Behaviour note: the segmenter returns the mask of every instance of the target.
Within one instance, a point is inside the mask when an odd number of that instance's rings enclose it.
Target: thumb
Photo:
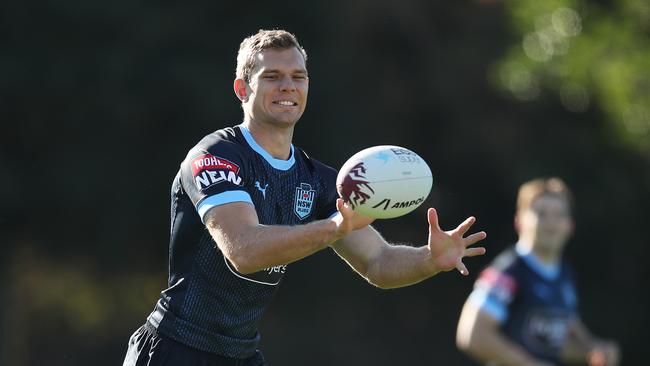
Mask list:
[[[345,202],[342,198],[338,198],[336,202],[336,207],[339,212],[345,219],[349,218],[352,214],[351,209]]]
[[[346,207],[344,200],[342,198],[338,198],[336,201],[336,207],[339,212],[345,211]]]
[[[442,231],[439,225],[438,216],[437,212],[435,208],[429,208],[427,214],[428,224],[429,222],[430,228],[431,230],[431,228],[438,231]]]

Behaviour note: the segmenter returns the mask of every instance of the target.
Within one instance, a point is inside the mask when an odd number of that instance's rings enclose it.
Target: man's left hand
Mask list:
[[[431,259],[437,271],[449,271],[455,268],[462,274],[468,276],[469,272],[461,259],[465,257],[471,257],[485,254],[485,247],[467,248],[477,242],[486,238],[486,234],[483,230],[465,237],[464,236],[476,220],[474,217],[469,217],[455,229],[450,231],[443,231],[439,225],[437,211],[433,208],[429,208],[428,213],[429,231],[428,246],[431,253]]]

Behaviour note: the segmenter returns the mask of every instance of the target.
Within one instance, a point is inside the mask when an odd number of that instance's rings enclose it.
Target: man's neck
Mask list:
[[[291,145],[293,133],[293,126],[284,128],[265,123],[261,123],[248,119],[246,119],[243,123],[257,143],[274,158],[282,160],[286,160],[290,158],[291,152]]]
[[[554,265],[560,262],[561,257],[561,253],[553,252],[549,250],[544,250],[532,240],[520,238],[517,245],[520,251],[525,254],[531,253],[535,255],[540,261],[547,265]]]
[[[520,240],[515,247],[518,254],[529,267],[539,275],[549,280],[553,280],[557,278],[560,273],[560,267],[559,258],[555,261],[549,262],[545,260],[539,255],[537,251],[531,251],[526,248],[526,243]]]

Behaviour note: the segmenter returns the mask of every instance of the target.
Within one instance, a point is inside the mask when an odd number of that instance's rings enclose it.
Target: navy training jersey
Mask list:
[[[568,264],[564,260],[556,266],[545,266],[532,254],[523,254],[519,249],[511,248],[502,253],[479,275],[469,300],[500,322],[502,332],[512,341],[520,345],[533,356],[541,360],[550,361],[557,365],[563,365],[560,359],[561,351],[567,338],[569,323],[577,318],[577,299],[574,284],[573,274]]]
[[[292,146],[289,160],[275,159],[256,143],[249,131],[243,125],[219,130],[205,137],[190,150],[172,184],[171,201],[171,235],[169,249],[169,271],[168,288],[162,292],[161,296],[148,320],[162,334],[191,347],[233,358],[245,358],[254,354],[260,339],[258,327],[262,315],[287,269],[286,264],[246,275],[238,273],[221,252],[202,221],[209,208],[232,202],[248,202],[254,206],[260,223],[266,225],[295,225],[329,217],[336,213],[336,170],[308,157],[304,152]]]

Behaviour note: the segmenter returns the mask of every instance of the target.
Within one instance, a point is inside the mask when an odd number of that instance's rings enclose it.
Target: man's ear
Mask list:
[[[248,84],[245,80],[241,79],[237,78],[239,79],[235,79],[233,85],[234,91],[239,100],[245,103],[248,99]]]
[[[515,230],[517,233],[518,234],[520,233],[521,225],[520,219],[518,213],[516,213],[514,217],[513,222]]]

